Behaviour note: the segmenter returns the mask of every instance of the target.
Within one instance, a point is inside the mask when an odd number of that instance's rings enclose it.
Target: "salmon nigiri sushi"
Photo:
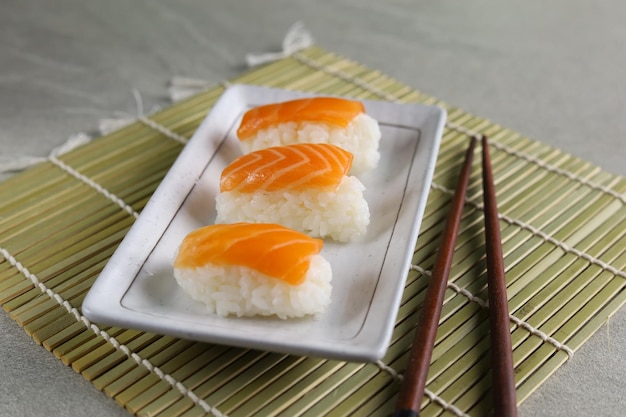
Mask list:
[[[330,303],[332,273],[330,264],[319,254],[323,246],[323,241],[276,224],[257,224],[237,223],[205,226],[188,234],[181,243],[174,261],[174,275],[180,287],[194,300],[204,303],[210,312],[222,316],[276,316],[283,319],[322,313]]]
[[[376,167],[380,158],[378,149],[381,132],[377,121],[365,113],[363,102],[334,97],[315,97],[294,100],[260,106],[248,110],[244,115],[237,132],[242,150],[245,153],[265,148],[296,143],[326,143],[336,145],[354,154],[353,173],[357,175]]]
[[[370,220],[369,207],[363,195],[364,186],[357,177],[347,175],[351,166],[352,154],[334,145],[309,143],[267,148],[246,154],[236,159],[223,170],[220,181],[220,192],[216,199],[217,223],[251,222],[256,223],[278,223],[312,236],[345,242],[354,240],[365,233]]]

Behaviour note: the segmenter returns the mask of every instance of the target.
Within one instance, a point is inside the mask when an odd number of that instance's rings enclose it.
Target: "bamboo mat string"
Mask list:
[[[172,131],[168,129],[164,126],[155,122],[152,120],[144,116],[140,116],[136,119],[145,125],[151,128],[181,144],[184,145],[188,142],[189,139]]]
[[[78,145],[70,147],[66,146],[52,152],[48,159],[52,163],[70,175],[81,181],[117,205],[124,211],[136,218],[140,215],[128,204],[122,199],[99,184],[62,161],[57,156],[70,150],[78,146]],[[184,145],[188,142],[188,138],[174,132],[161,124],[155,122],[144,115],[144,111],[143,100],[140,93],[135,89],[133,89],[133,96],[135,97],[137,108],[137,120],[148,127],[181,144]],[[123,121],[120,127],[128,124],[132,122],[133,121]]]
[[[82,174],[56,157],[51,155],[49,158],[50,162],[52,163],[68,174],[81,181],[120,207],[124,211],[136,218],[140,215],[129,205],[122,199],[106,189],[95,181]]]
[[[535,164],[549,172],[553,172],[566,177],[592,189],[600,191],[617,199],[626,205],[626,194],[621,194],[608,187],[597,184],[585,178],[583,178],[568,171],[554,166],[533,156],[522,153],[500,143],[494,142],[494,148],[498,149],[511,155]]]
[[[564,252],[572,254],[593,264],[598,266],[612,274],[626,279],[626,272],[621,271],[609,264],[578,249],[571,247],[563,241],[559,240],[529,224],[501,213],[498,213],[498,217],[510,224],[517,226],[550,243],[563,250]],[[432,182],[431,187],[448,194],[452,194],[453,190]],[[474,209],[482,211],[484,209],[481,203],[470,200],[466,200],[466,203],[473,207]]]
[[[442,409],[451,413],[459,417],[471,417],[465,413],[457,407],[448,402],[427,388],[425,388],[424,393],[427,398],[432,402],[438,404]],[[403,376],[392,368],[381,361],[377,361],[376,364],[380,369],[390,375],[399,382],[402,382]]]
[[[553,345],[554,347],[567,353],[569,360],[574,356],[574,351],[565,344],[562,343],[526,322],[520,319],[513,314],[509,312],[509,320],[521,328],[523,328],[533,335],[537,336],[545,342]],[[464,296],[469,300],[478,304],[481,308],[488,309],[490,304],[486,301],[476,296],[466,289],[460,287],[453,282],[448,281],[447,285],[450,289],[459,294]],[[419,265],[411,264],[410,269],[414,270],[425,276],[431,276],[431,271],[427,270],[418,266]]]
[[[115,337],[111,336],[105,331],[101,330],[97,325],[90,322],[78,309],[74,307],[66,300],[57,293],[46,286],[36,275],[31,272],[4,248],[0,247],[0,252],[7,261],[27,278],[32,281],[33,285],[60,305],[79,322],[109,343],[117,350],[122,352],[128,357],[132,359],[138,364],[146,368],[149,372],[153,373],[198,405],[206,412],[212,414],[216,417],[228,417],[217,409],[208,404],[183,384],[170,375],[162,371],[159,367],[155,366],[148,360],[135,353],[125,345],[117,341]]]
[[[442,409],[451,413],[459,417],[471,417],[465,413],[461,410],[448,402],[433,392],[426,388],[424,392],[425,396],[431,401],[440,405]],[[383,361],[380,360],[375,362],[375,363],[382,371],[387,373],[394,378],[397,382],[402,382],[403,378],[403,375],[399,373],[391,367],[385,364]]]
[[[144,113],[144,108],[143,99],[140,93],[137,89],[132,89],[132,94],[135,100],[136,108],[136,116],[120,112],[121,117],[116,119],[108,119],[101,121],[100,126],[101,132],[108,133],[122,128],[131,124],[136,121],[140,122],[158,132],[184,146],[188,141],[189,139],[175,132],[163,125],[155,122],[149,118]],[[151,113],[155,113],[158,109],[150,112]]]
[[[459,417],[470,417],[470,415],[465,413],[457,407],[449,403],[438,396],[428,389],[426,388],[424,392],[425,396],[432,402],[440,405],[443,410],[451,413]]]

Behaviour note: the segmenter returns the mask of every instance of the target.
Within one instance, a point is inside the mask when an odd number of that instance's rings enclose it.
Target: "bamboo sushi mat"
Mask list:
[[[230,81],[370,99],[438,104],[448,109],[448,119],[428,201],[391,344],[385,357],[379,363],[350,363],[205,344],[128,329],[100,326],[81,316],[81,304],[86,293],[181,150],[225,88],[224,83],[62,155],[58,155],[0,183],[0,303],[33,339],[131,412],[141,416],[254,416],[385,416],[393,410],[425,289],[469,135],[484,133],[490,137],[506,267],[518,402],[522,402],[563,363],[626,301],[626,179],[611,175],[591,164],[427,96],[376,71],[315,46],[252,71]],[[479,160],[475,163],[429,374],[422,416],[485,416],[491,412],[488,323]]]

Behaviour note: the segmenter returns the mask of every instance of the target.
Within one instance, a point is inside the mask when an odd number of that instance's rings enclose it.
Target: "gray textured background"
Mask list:
[[[302,20],[321,46],[382,71],[426,93],[583,158],[615,174],[626,176],[625,117],[626,83],[623,76],[626,65],[626,3],[618,1],[440,1],[436,2],[351,0],[347,1],[182,1],[4,0],[0,2],[0,151],[1,157],[43,156],[77,132],[94,133],[100,119],[135,110],[132,88],[141,91],[146,107],[167,105],[167,82],[174,76],[189,76],[217,82],[238,75],[244,68],[246,53],[278,51],[284,34],[295,21]],[[4,312],[0,312],[0,416],[128,416],[127,412],[31,340]],[[623,308],[583,348],[520,407],[520,416],[622,416],[626,405],[626,312]]]

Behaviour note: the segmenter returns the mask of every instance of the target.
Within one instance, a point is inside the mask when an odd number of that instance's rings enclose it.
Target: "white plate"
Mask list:
[[[390,341],[406,278],[427,198],[446,115],[443,109],[433,106],[364,101],[367,112],[379,121],[382,133],[380,166],[360,177],[367,188],[364,195],[370,205],[371,221],[364,239],[356,243],[343,244],[327,241],[322,252],[333,267],[333,288],[331,304],[325,313],[315,318],[284,320],[269,318],[224,318],[206,314],[202,305],[193,301],[179,289],[173,277],[171,263],[176,249],[186,234],[194,229],[215,222],[215,198],[222,169],[240,153],[235,132],[243,113],[254,106],[308,96],[312,94],[259,87],[238,85],[227,89],[187,145],[91,289],[82,306],[83,314],[93,322],[132,328],[201,341],[294,354],[358,361],[376,361],[384,355]]]

